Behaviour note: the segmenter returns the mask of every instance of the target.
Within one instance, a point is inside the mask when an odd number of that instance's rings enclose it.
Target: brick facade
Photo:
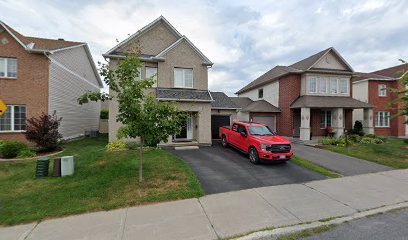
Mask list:
[[[49,68],[49,61],[44,55],[28,53],[15,39],[5,31],[0,33],[0,41],[6,39],[8,43],[4,44],[0,43],[0,57],[6,57],[17,58],[17,78],[15,79],[0,78],[0,97],[6,104],[15,105],[25,105],[26,109],[27,119],[34,116],[38,116],[43,112],[48,114],[48,90]],[[23,133],[0,133],[0,139],[26,141]]]
[[[368,102],[374,106],[373,113],[373,118],[374,132],[376,135],[387,136],[405,136],[405,130],[404,117],[400,116],[401,117],[391,118],[390,123],[390,127],[376,127],[376,121],[375,117],[377,112],[385,111],[386,112],[390,112],[390,116],[397,114],[398,110],[397,106],[388,107],[387,103],[397,97],[397,95],[393,93],[389,90],[387,90],[387,96],[383,97],[378,95],[378,89],[380,84],[385,84],[387,87],[398,88],[399,81],[369,81],[368,88]]]
[[[278,134],[284,136],[293,136],[294,120],[293,116],[294,114],[292,109],[290,109],[290,105],[300,96],[301,82],[301,75],[291,74],[293,75],[288,75],[284,77],[280,78],[279,91],[279,107],[281,111],[277,121],[277,126]]]

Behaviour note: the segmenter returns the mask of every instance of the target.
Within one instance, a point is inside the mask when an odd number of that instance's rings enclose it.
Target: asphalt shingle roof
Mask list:
[[[311,96],[305,95],[298,98],[298,99],[293,102],[290,108],[300,108],[304,107],[311,108],[349,108],[353,109],[360,108],[372,108],[372,105],[369,104],[352,98],[353,97],[346,97],[324,96]]]
[[[209,92],[209,91],[204,90],[186,89],[177,89],[161,88],[157,88],[156,91],[156,96],[159,100],[180,101],[201,101],[212,102],[213,100]]]
[[[377,80],[387,80],[391,81],[399,79],[402,75],[408,71],[408,64],[404,64],[400,65],[384,69],[368,73],[358,73],[352,78],[352,82],[366,79]]]
[[[212,108],[216,108],[220,109],[224,108],[229,109],[239,109],[240,107],[232,101],[230,97],[228,97],[225,93],[221,92],[210,92],[214,102],[210,103],[212,104]]]

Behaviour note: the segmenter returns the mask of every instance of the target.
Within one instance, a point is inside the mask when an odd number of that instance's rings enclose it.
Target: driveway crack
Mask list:
[[[217,239],[221,240],[222,239],[219,235],[215,229],[215,228],[210,219],[206,211],[199,198],[198,199],[197,198],[198,202],[200,205],[203,211],[211,226],[211,227],[213,230],[217,238]]]

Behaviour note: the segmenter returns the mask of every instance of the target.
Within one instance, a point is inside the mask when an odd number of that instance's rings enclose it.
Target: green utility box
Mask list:
[[[47,157],[39,157],[37,161],[36,170],[35,174],[36,178],[41,178],[48,177],[49,171],[49,158]]]

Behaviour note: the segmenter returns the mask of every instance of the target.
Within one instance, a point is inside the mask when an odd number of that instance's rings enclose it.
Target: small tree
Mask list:
[[[138,50],[130,52],[125,59],[119,62],[116,70],[112,70],[108,65],[99,63],[100,67],[99,71],[105,82],[110,88],[112,94],[96,92],[87,92],[78,99],[79,104],[83,104],[92,101],[104,101],[110,99],[116,98],[118,105],[118,114],[116,119],[123,124],[119,129],[117,135],[119,139],[124,138],[140,138],[139,182],[143,181],[143,148],[145,144],[158,143],[162,141],[167,142],[169,135],[178,134],[181,130],[182,125],[185,121],[187,116],[184,112],[180,112],[174,104],[167,102],[157,102],[152,93],[148,94],[148,90],[154,83],[153,77],[140,80],[134,80],[141,75],[138,69],[142,66],[139,57],[140,54]]]
[[[57,118],[55,110],[53,115],[48,115],[44,113],[40,116],[38,118],[34,117],[27,119],[26,124],[26,130],[25,135],[26,139],[36,144],[40,151],[51,151],[57,149],[63,136],[59,132],[59,128],[62,118]]]
[[[400,116],[408,116],[408,70],[404,70],[406,71],[401,72],[401,78],[399,81],[398,87],[394,88],[386,88],[388,89],[395,94],[398,97],[392,100],[387,103],[387,106],[399,110],[398,113],[390,117],[394,118]],[[400,60],[403,64],[407,64],[407,62],[401,59]],[[405,123],[408,124],[408,120],[406,120]]]
[[[364,135],[363,129],[363,125],[362,122],[357,120],[358,121],[355,121],[352,131],[352,134],[356,134],[362,136]]]

